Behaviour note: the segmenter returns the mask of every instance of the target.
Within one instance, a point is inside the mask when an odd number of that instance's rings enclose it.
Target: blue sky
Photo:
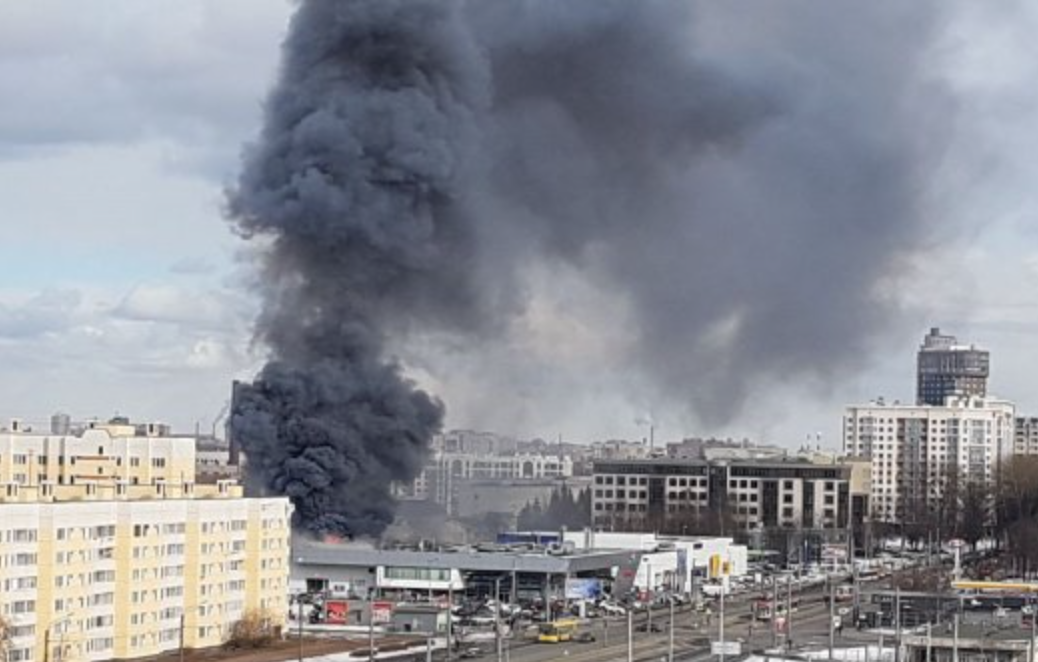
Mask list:
[[[83,3],[72,0],[0,0],[0,236],[0,357],[6,369],[0,384],[0,418],[19,416],[39,423],[59,409],[81,418],[125,413],[136,419],[166,420],[180,429],[209,425],[228,397],[230,379],[250,376],[263,361],[263,348],[252,345],[250,326],[257,307],[249,289],[249,259],[221,216],[222,190],[234,178],[242,146],[258,129],[262,100],[275,72],[278,50],[292,6],[279,0],[162,0]],[[956,92],[960,117],[935,187],[932,207],[949,227],[920,251],[910,277],[898,278],[885,293],[904,310],[866,371],[832,385],[766,384],[746,414],[718,432],[794,445],[820,431],[826,444],[835,444],[842,405],[876,396],[911,399],[915,346],[932,324],[993,350],[993,390],[1032,414],[1038,411],[1033,375],[1038,373],[1038,222],[1038,156],[1038,47],[1031,36],[1038,24],[1035,10],[1010,2],[995,12],[966,5],[952,16],[933,66]],[[635,422],[651,410],[663,439],[706,432],[683,411],[662,411],[638,396],[606,361],[612,342],[594,291],[574,281],[564,292],[543,291],[516,325],[506,350],[516,358],[507,384],[496,380],[483,355],[460,348],[446,355],[416,345],[400,350],[418,379],[445,396],[451,426],[472,426],[518,434],[587,439],[643,436],[645,426]]]

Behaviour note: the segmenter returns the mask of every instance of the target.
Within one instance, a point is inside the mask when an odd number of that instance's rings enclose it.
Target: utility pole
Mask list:
[[[720,589],[719,616],[719,662],[724,662],[725,658],[725,641],[724,637],[725,613],[725,599],[726,587],[722,580]]]
[[[668,653],[667,662],[674,662],[674,630],[675,626],[674,613],[674,603],[672,598],[669,603],[669,614],[670,618],[669,629]]]
[[[368,642],[369,646],[368,651],[368,658],[369,662],[374,662],[375,658],[375,651],[374,620],[374,589],[369,589],[368,600],[369,615],[368,624]]]
[[[690,591],[689,600],[690,608],[689,612],[690,616],[690,626],[695,627],[696,623],[697,604],[696,567],[694,554],[691,559],[690,582]]]
[[[500,577],[495,579],[495,632],[496,654],[496,662],[503,662],[503,642],[501,628],[501,612],[500,589]]]
[[[835,609],[835,582],[833,576],[829,575],[829,582],[829,639],[828,658],[830,661],[834,660],[835,630],[835,620],[836,616]]]
[[[446,655],[447,662],[452,661],[453,639],[453,569],[450,573],[448,592],[447,636]]]
[[[777,646],[778,629],[778,617],[779,609],[778,590],[777,577],[773,575],[772,578],[772,617],[771,621],[772,639],[772,646],[773,648]],[[788,622],[788,608],[787,610],[786,618]]]
[[[959,662],[959,614],[957,611],[953,616],[953,635],[952,658],[952,662]],[[1033,637],[1032,639],[1032,647],[1033,645]]]
[[[633,612],[630,610],[627,611],[627,662],[634,662],[633,649]]]
[[[1035,638],[1038,633],[1038,624],[1035,623],[1038,621],[1038,602],[1035,601],[1033,593],[1032,595],[1031,606],[1031,624],[1030,653],[1030,662],[1038,662],[1036,658],[1036,645]]]
[[[791,574],[787,579],[786,585],[787,590],[786,601],[786,618],[785,623],[786,645],[788,651],[792,648],[792,609],[793,605],[792,596],[792,584],[793,578]]]
[[[303,608],[303,595],[301,594],[296,596],[297,606],[297,626],[298,662],[303,662],[303,623],[304,619]]]
[[[901,607],[900,590],[899,586],[895,586],[895,662],[901,662]]]
[[[654,598],[653,587],[654,582],[653,582],[651,561],[646,560],[647,574],[647,602],[646,602],[648,618],[647,627],[647,634],[652,634],[652,610]]]

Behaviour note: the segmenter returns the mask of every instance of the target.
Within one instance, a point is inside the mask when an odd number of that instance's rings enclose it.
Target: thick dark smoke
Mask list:
[[[474,119],[487,86],[479,70],[481,59],[451,3],[374,0],[359,2],[307,1],[298,10],[285,46],[282,76],[266,106],[265,125],[259,142],[249,153],[238,189],[231,196],[231,213],[247,236],[269,236],[264,277],[264,308],[257,330],[274,355],[252,386],[241,390],[233,415],[234,430],[248,458],[250,476],[271,492],[292,496],[300,523],[317,532],[376,534],[392,521],[391,481],[413,478],[421,468],[429,439],[442,423],[443,405],[408,381],[386,353],[386,330],[444,316],[465,315],[472,284],[458,255],[471,252],[471,225],[462,207],[463,170]]]
[[[302,524],[317,531],[376,535],[392,520],[391,480],[410,480],[422,465],[428,440],[442,422],[443,406],[406,379],[392,352],[409,338],[434,334],[492,344],[525,305],[524,274],[557,264],[574,268],[633,312],[635,343],[617,365],[636,366],[669,400],[686,402],[703,420],[720,421],[734,415],[754,384],[836,374],[856,361],[889,312],[876,289],[921,236],[920,196],[942,121],[921,109],[941,107],[940,95],[923,84],[930,7],[854,5],[733,3],[737,8],[658,0],[303,0],[286,41],[281,76],[267,104],[264,128],[230,197],[230,214],[243,234],[265,242],[259,338],[271,348],[271,361],[237,401],[233,420],[255,480],[270,491],[292,495]]]

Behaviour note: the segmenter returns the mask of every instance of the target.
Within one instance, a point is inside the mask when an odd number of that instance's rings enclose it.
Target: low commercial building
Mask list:
[[[450,616],[448,609],[439,605],[429,604],[404,604],[395,605],[392,614],[389,629],[396,632],[422,634],[433,636],[442,636],[448,633],[448,620]]]
[[[568,580],[594,579],[615,596],[631,591],[642,553],[635,550],[575,550],[558,545],[543,547],[521,545],[513,546],[492,544],[472,547],[425,549],[382,549],[354,543],[331,543],[297,540],[292,551],[291,590],[352,599],[376,596],[402,600],[417,598],[429,600],[443,599],[450,593],[486,598],[498,591],[504,600],[539,599],[546,601],[565,598]]]
[[[631,549],[641,551],[642,557],[635,579],[635,585],[638,590],[668,591],[687,593],[692,591],[694,583],[721,576],[740,577],[748,573],[748,551],[745,545],[735,544],[733,538],[685,536],[666,536],[653,533],[633,533],[596,531],[590,530],[565,532],[565,540],[577,549]]]
[[[995,627],[980,625],[960,625],[957,637],[951,623],[931,627],[929,632],[907,634],[902,637],[903,654],[900,658],[905,662],[1029,662],[1033,660],[1035,642],[1029,628],[1013,627]]]

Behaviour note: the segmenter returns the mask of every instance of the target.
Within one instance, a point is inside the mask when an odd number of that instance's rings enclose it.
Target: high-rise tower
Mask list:
[[[954,336],[942,335],[939,328],[933,327],[925,337],[918,353],[917,366],[917,405],[943,406],[948,396],[986,396],[990,362],[989,352],[972,345],[961,345]]]

